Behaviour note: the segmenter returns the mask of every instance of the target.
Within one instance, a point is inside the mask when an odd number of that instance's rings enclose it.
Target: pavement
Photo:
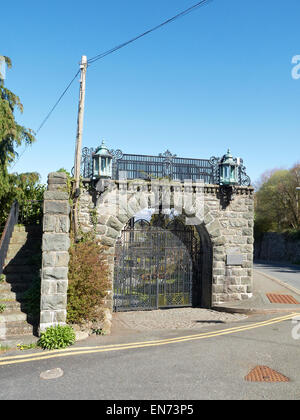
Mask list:
[[[101,341],[106,344],[112,344],[134,340],[139,336],[139,340],[144,340],[163,337],[165,338],[172,337],[174,333],[178,334],[184,333],[188,330],[193,331],[219,324],[228,324],[242,321],[244,316],[260,314],[287,313],[300,312],[300,267],[296,267],[263,263],[255,264],[253,280],[253,297],[250,299],[216,305],[211,310],[200,308],[182,308],[153,311],[135,311],[128,313],[113,313],[113,320],[112,331],[110,336],[101,337]],[[298,305],[269,303],[266,293],[281,294],[291,296],[299,302]],[[3,343],[10,348],[16,347],[16,343],[28,344],[37,342],[37,337],[27,336]],[[97,342],[99,337],[90,336],[88,339],[78,342],[78,344]],[[299,289],[293,286],[297,283],[298,278]]]
[[[278,274],[283,272],[287,275],[292,266],[286,266],[282,264],[278,264],[276,271],[274,271],[274,264],[260,263],[259,264],[255,264],[253,278],[253,297],[249,299],[235,302],[224,303],[215,305],[213,309],[228,312],[246,314],[261,314],[289,312],[300,312],[300,266],[294,268],[293,272],[299,280],[299,289],[293,285],[298,283],[287,283],[286,278]],[[271,303],[266,295],[270,293],[286,295],[292,296],[299,304],[293,304]]]
[[[245,301],[219,305],[218,310],[208,310],[201,308],[178,308],[174,310],[114,314],[112,335],[106,336],[93,335],[69,348],[48,352],[37,348],[20,352],[12,349],[0,355],[0,400],[64,399],[131,400],[194,400],[211,399],[232,400],[283,399],[300,400],[300,377],[297,363],[300,353],[300,324],[295,318],[295,312],[300,312],[300,305],[272,304],[267,299],[266,293],[278,293],[292,296],[300,302],[300,290],[278,279],[255,268],[253,298]],[[290,382],[250,382],[245,377],[258,366],[266,366],[288,378]]]
[[[300,291],[300,265],[295,265],[282,262],[269,262],[256,260],[254,264],[254,269],[258,271],[266,274],[272,278],[279,280],[289,286],[291,286]]]

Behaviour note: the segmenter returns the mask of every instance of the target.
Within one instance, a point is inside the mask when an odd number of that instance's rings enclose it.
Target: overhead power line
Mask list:
[[[213,0],[202,0],[194,5],[176,15],[160,24],[135,37],[126,42],[123,43],[107,51],[97,55],[88,60],[89,65],[100,59],[101,59],[110,54],[126,46],[147,35],[180,18],[190,13],[212,1]]]
[[[201,1],[170,18],[158,25],[125,42],[111,49],[97,55],[87,60],[88,66],[101,59],[119,50],[143,37],[144,37],[168,24],[173,22],[178,19],[190,13],[207,4],[213,0],[201,0]],[[69,89],[80,72],[80,68],[73,77],[60,96],[36,130],[35,135],[37,135],[47,121]],[[28,145],[26,145],[24,149],[18,157],[11,168],[13,169],[27,149]]]
[[[60,96],[45,118],[44,119],[38,128],[36,132],[37,135],[38,133],[46,122],[61,100],[62,100],[63,96],[65,95],[80,72],[80,70],[77,71],[77,72],[65,89]]]
[[[37,129],[34,134],[37,135],[46,122],[49,118],[64,96],[65,95],[80,72],[80,68],[75,75],[64,90],[54,105],[43,120]],[[25,152],[29,146],[30,145],[26,144],[23,150],[18,156],[11,168],[12,169],[13,169]]]

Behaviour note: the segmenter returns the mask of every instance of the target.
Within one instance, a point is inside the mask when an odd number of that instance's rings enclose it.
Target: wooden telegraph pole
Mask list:
[[[80,80],[79,103],[78,108],[77,129],[76,142],[75,158],[74,169],[74,176],[75,180],[73,186],[74,201],[73,212],[74,227],[75,239],[78,232],[78,215],[77,211],[78,205],[78,199],[80,192],[80,183],[81,153],[82,143],[83,121],[84,117],[85,95],[86,81],[87,61],[87,57],[82,55],[80,66],[81,77]]]

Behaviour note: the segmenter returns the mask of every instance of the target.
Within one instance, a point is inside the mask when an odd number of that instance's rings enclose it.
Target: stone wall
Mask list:
[[[41,285],[41,302],[40,325],[40,332],[44,331],[47,327],[66,323],[66,312],[67,300],[69,251],[70,241],[69,237],[70,221],[69,215],[70,211],[69,200],[69,195],[67,191],[67,178],[65,173],[50,173],[48,177],[48,188],[44,195],[43,237],[42,244],[42,262]]]
[[[255,259],[260,260],[280,262],[300,263],[300,239],[297,240],[293,239],[287,235],[278,233],[265,233],[260,240],[255,240],[255,254],[254,252]]]
[[[254,216],[253,187],[238,187],[233,199],[227,207],[223,205],[219,185],[205,185],[202,198],[204,202],[203,220],[199,222],[199,229],[205,229],[208,233],[212,246],[213,257],[211,271],[207,270],[211,278],[206,283],[210,282],[211,291],[211,306],[227,301],[247,299],[252,296],[253,241],[253,220]],[[150,207],[152,190],[153,186],[146,182],[139,188],[133,188],[134,182],[109,181],[106,186],[91,192],[90,185],[86,184],[86,188],[82,193],[80,199],[80,208],[79,221],[83,232],[94,230],[99,241],[107,246],[110,259],[111,281],[113,285],[114,257],[114,249],[116,241],[128,220],[140,211]],[[174,205],[175,201],[175,194],[177,190],[177,199],[184,196],[183,184],[170,181],[168,186],[170,193],[170,203]],[[123,202],[116,213],[116,193],[121,191],[127,190],[127,203]],[[111,309],[113,304],[113,295],[111,290],[106,301],[106,306]],[[193,219],[195,215],[185,210],[185,203],[182,210],[189,215],[188,219]],[[197,197],[192,199],[197,202]]]

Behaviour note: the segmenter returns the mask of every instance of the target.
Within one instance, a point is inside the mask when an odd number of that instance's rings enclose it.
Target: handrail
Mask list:
[[[19,210],[19,204],[16,200],[12,205],[10,212],[3,231],[0,242],[0,275],[2,274],[5,261],[10,241],[14,228],[15,224],[18,222]]]

